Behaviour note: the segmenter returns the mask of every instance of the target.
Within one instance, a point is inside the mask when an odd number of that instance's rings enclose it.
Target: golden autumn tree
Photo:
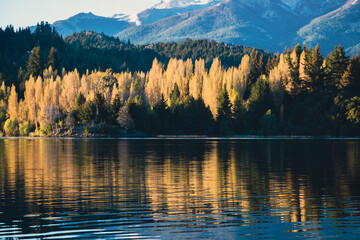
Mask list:
[[[217,113],[216,109],[217,105],[217,98],[222,88],[222,84],[223,76],[224,73],[220,61],[217,57],[213,62],[208,75],[204,78],[202,92],[202,96],[205,104],[210,107],[211,112],[215,117]]]
[[[7,111],[9,118],[13,120],[13,121],[17,121],[18,119],[18,95],[16,91],[16,89],[14,85],[12,85],[10,93],[8,100],[8,106]]]
[[[36,108],[35,89],[35,80],[33,76],[32,77],[31,75],[29,80],[25,82],[25,94],[24,92],[25,101],[27,108],[28,120],[32,123],[36,125]]]
[[[200,58],[200,59],[195,61],[195,66],[194,73],[190,79],[189,82],[189,94],[196,99],[197,99],[202,96],[203,78],[204,80],[205,75],[207,75],[207,71],[205,68],[205,62],[204,60]]]
[[[164,66],[155,58],[153,62],[152,67],[149,72],[148,74],[147,81],[145,89],[146,97],[149,104],[152,108],[158,101],[159,103],[161,96],[161,88],[163,79],[164,71]]]
[[[75,71],[70,72],[63,77],[61,88],[61,93],[59,98],[59,102],[61,107],[64,111],[69,111],[74,107],[74,103],[76,98],[77,97],[80,83],[80,78],[77,69],[73,70]]]

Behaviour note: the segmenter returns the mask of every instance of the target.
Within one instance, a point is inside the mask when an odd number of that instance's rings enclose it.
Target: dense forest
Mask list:
[[[62,39],[48,23],[40,23],[33,33],[28,29],[13,30],[12,26],[0,31],[0,117],[0,135],[15,136],[53,136],[132,135],[146,134],[155,135],[271,135],[360,136],[360,56],[347,57],[340,44],[326,57],[322,56],[319,47],[311,48],[299,45],[280,54],[272,54],[261,50],[240,46],[234,46],[207,40],[188,40],[178,43],[165,43],[137,45],[101,34],[83,31]]]

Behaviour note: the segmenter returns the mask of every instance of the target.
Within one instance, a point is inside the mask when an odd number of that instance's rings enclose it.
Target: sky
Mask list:
[[[52,24],[54,21],[68,18],[80,12],[91,12],[96,15],[105,16],[111,16],[117,13],[134,14],[153,6],[162,0],[0,0],[0,27],[4,28],[8,25],[12,24],[15,28],[36,25],[37,22],[43,21],[47,21]]]

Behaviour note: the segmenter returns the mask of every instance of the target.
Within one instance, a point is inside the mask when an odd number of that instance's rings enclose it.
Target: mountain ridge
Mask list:
[[[54,22],[54,26],[60,34],[64,36],[84,30],[90,30],[112,36],[116,36],[125,41],[129,40],[134,43],[145,44],[161,42],[182,41],[187,38],[194,39],[209,39],[232,44],[240,44],[260,48],[271,51],[281,51],[285,48],[290,48],[297,44],[305,44],[312,47],[319,43],[326,53],[332,50],[334,46],[341,44],[352,54],[359,51],[360,37],[360,19],[359,0],[321,0],[314,2],[310,0],[255,0],[251,1],[241,0],[165,0],[135,15],[115,14],[111,17],[105,17],[97,16],[91,13],[80,13],[67,19]]]
[[[91,12],[87,13],[82,12],[71,17],[67,19],[57,21],[52,24],[56,29],[60,35],[65,36],[72,34],[74,32],[79,32],[83,30],[92,30],[98,32],[103,32],[107,35],[113,36],[118,32],[135,25],[136,24],[129,21],[124,21],[123,19],[113,18],[104,17],[95,15]],[[103,27],[106,26],[106,28]]]
[[[325,0],[314,2],[307,0],[255,0],[250,2],[243,0],[225,0],[220,3],[205,9],[188,12],[157,21],[153,23],[141,26],[131,27],[115,35],[121,39],[129,39],[133,42],[142,44],[151,42],[172,41],[181,41],[186,38],[195,39],[207,38],[234,44],[242,44],[261,48],[272,51],[281,51],[285,48],[289,48],[297,44],[307,44],[311,47],[315,46],[317,43],[306,38],[304,34],[307,26],[315,19],[325,16],[339,9],[347,9],[346,6],[350,6],[358,5],[358,0]],[[335,24],[326,27],[331,30],[331,37],[321,43],[327,53],[335,46],[340,44],[342,39],[340,34],[335,34],[338,30],[337,22],[341,21],[340,17]],[[357,27],[352,33],[350,40],[346,40],[343,44],[345,48],[351,48],[360,42],[360,35]],[[318,34],[316,31],[324,31],[315,27],[313,31],[309,33]],[[311,38],[317,39],[313,36],[308,36]],[[359,19],[354,21],[358,23]],[[348,28],[354,27],[349,25]]]

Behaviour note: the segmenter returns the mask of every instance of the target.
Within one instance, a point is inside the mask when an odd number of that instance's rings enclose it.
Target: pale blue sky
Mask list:
[[[10,24],[17,28],[21,27],[34,25],[38,22],[45,21],[52,23],[57,20],[62,20],[81,12],[92,12],[97,15],[106,16],[111,16],[116,13],[134,14],[150,7],[161,1],[159,0],[0,0],[0,27],[4,28],[6,26]]]

